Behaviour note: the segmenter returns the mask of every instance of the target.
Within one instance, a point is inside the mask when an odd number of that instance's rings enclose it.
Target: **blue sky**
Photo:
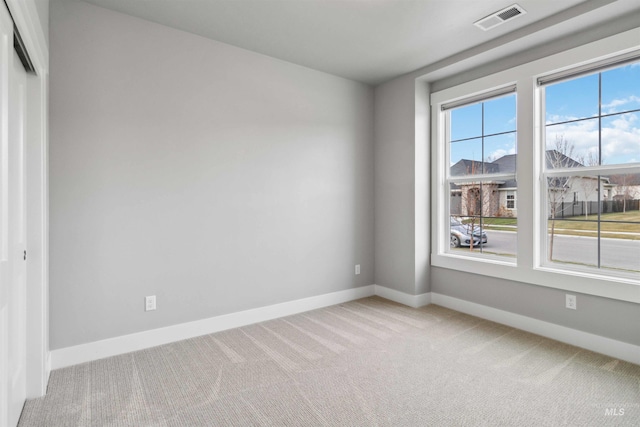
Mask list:
[[[602,162],[608,165],[640,162],[640,112],[622,113],[640,108],[640,62],[602,72],[602,114],[613,114],[602,119]],[[552,149],[556,136],[561,136],[574,146],[574,156],[577,160],[598,154],[598,118],[569,123],[555,124],[571,120],[598,117],[598,74],[546,86],[547,149]],[[494,159],[516,152],[515,133],[486,138],[482,148],[482,104],[475,104],[452,110],[451,115],[451,141],[476,137],[467,141],[451,142],[451,165],[462,158],[475,160]],[[516,122],[515,94],[484,102],[484,135],[514,131]]]
[[[451,112],[451,141],[473,138],[465,141],[451,142],[451,165],[461,159],[478,160],[489,159],[494,160],[508,154],[516,154],[515,134],[516,126],[516,95],[512,94],[482,103],[474,104],[456,109]],[[483,105],[484,107],[484,148],[482,138],[483,132]]]

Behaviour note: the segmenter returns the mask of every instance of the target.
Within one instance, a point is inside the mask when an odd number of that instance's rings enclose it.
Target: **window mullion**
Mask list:
[[[585,176],[594,176],[601,175],[605,176],[609,175],[630,174],[635,174],[640,173],[640,163],[630,163],[632,164],[593,166],[569,168],[547,169],[544,172],[545,176],[550,177],[572,176],[576,175]]]
[[[516,178],[517,175],[513,173],[507,174],[484,174],[449,177],[448,180],[450,183],[457,184],[471,183],[475,182],[477,183],[481,182],[494,181],[504,181],[517,179]]]
[[[602,166],[602,75],[601,71],[598,75],[598,151],[598,166]],[[597,180],[597,222],[597,268],[601,269],[601,200],[602,200],[600,191],[602,183],[600,182],[601,175],[597,175]]]

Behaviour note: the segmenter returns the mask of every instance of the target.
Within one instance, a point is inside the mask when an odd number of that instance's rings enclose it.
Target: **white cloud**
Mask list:
[[[622,114],[614,119],[603,119],[602,138],[602,151],[604,163],[609,164],[629,163],[640,157],[640,127],[639,118],[637,113]],[[586,120],[578,122],[547,127],[547,149],[553,149],[556,136],[562,136],[574,146],[573,159],[588,158],[589,153],[597,156],[599,140],[597,120]]]
[[[555,114],[548,114],[547,117],[546,124],[560,123],[565,122],[588,118],[589,117],[579,117],[563,115]],[[590,116],[596,118],[597,117],[595,114],[594,116]]]
[[[625,114],[614,120],[602,129],[603,151],[603,155],[605,163],[612,163],[607,159],[621,159],[615,162],[633,162],[634,158],[640,155],[640,128],[637,123],[638,119],[637,114]]]
[[[605,115],[619,113],[625,111],[634,110],[640,108],[640,96],[630,95],[629,97],[623,98],[615,99],[608,103],[602,105],[602,114]],[[597,113],[587,117],[578,117],[570,115],[554,114],[547,114],[546,119],[546,124],[559,123],[581,119],[592,118],[597,118]]]
[[[515,147],[513,147],[509,149],[503,149],[501,148],[497,149],[487,156],[487,158],[493,160],[491,161],[496,160],[506,155],[515,154],[516,152]]]
[[[630,104],[636,104],[640,105],[640,97],[634,95],[628,96],[630,97],[619,99],[615,99],[609,103],[602,105],[603,113],[608,114],[613,114],[620,111],[623,111],[623,109],[618,109],[618,107],[624,106]],[[627,112],[630,108],[626,108]]]

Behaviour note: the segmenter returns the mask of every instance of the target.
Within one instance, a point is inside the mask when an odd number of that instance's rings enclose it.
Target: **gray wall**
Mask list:
[[[35,4],[40,22],[46,40],[48,43],[49,37],[49,0],[33,0]]]
[[[400,78],[377,87],[375,91],[375,222],[375,278],[376,284],[413,295],[416,294],[415,283],[415,228],[414,224],[415,212],[415,135],[414,125],[415,105],[415,82],[413,78]]]
[[[415,295],[428,290],[637,344],[638,305],[580,294],[576,312],[563,309],[563,291],[436,268],[428,269],[428,222],[420,197],[429,177],[422,170],[424,149],[414,142],[429,125],[418,121],[427,105],[416,98],[416,78],[429,73],[440,76],[431,83],[438,90],[630,28],[637,15],[461,73],[441,78],[446,68],[465,61],[464,54],[381,85],[373,91],[366,86],[78,2],[51,3],[51,349],[63,347],[373,283]],[[158,311],[144,313],[143,296],[158,295]],[[362,264],[362,274],[354,277],[353,264]],[[47,2],[37,1],[40,11]]]
[[[431,267],[431,291],[437,293],[469,301],[552,323],[637,345],[640,345],[639,327],[640,323],[640,308],[638,304],[572,292],[577,296],[577,310],[565,309],[565,297],[566,291],[527,284],[436,267]]]
[[[374,275],[373,122],[373,90],[367,86],[82,3],[57,1],[51,4],[50,224],[51,228],[51,349],[59,348],[306,297],[372,284]],[[157,295],[158,311],[144,313],[143,303],[145,295]],[[362,275],[354,276],[354,264],[362,265]]]
[[[429,205],[428,194],[429,189],[428,156],[428,142],[429,127],[428,120],[421,120],[428,116],[428,85],[416,81],[413,76],[406,76],[375,87],[375,130],[374,134],[375,182],[375,276],[376,284],[413,295],[429,292],[428,269],[429,237]]]
[[[428,101],[414,103],[420,96],[421,84],[428,83],[433,91],[443,89],[627,30],[637,25],[638,13],[544,45],[525,50],[520,54],[475,66],[466,71],[442,77],[448,68],[467,62],[480,62],[483,52],[477,48],[466,57],[461,54],[450,60],[421,69],[376,87],[375,92],[375,187],[376,283],[413,295],[429,290],[438,293],[630,343],[640,344],[638,329],[640,322],[640,310],[636,304],[588,295],[578,294],[578,311],[568,310],[564,307],[564,291],[434,267],[429,268],[429,284],[425,287],[418,282],[417,266],[420,261],[428,263],[428,252],[421,259],[416,239],[424,234],[413,220],[417,210],[414,188],[419,177],[414,171],[419,161],[413,150],[421,116],[419,108],[428,108]],[[496,47],[488,45],[487,53]],[[428,190],[424,197],[431,198]]]

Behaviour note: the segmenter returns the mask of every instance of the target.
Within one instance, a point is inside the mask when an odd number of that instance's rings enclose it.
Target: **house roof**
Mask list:
[[[493,162],[486,162],[464,159],[462,159],[451,167],[451,175],[455,176],[474,175],[490,173],[499,173],[500,169],[499,165]]]
[[[464,159],[459,160],[458,162],[451,166],[451,176],[459,176],[485,174],[499,174],[516,173],[516,154],[510,154],[499,158],[491,162],[486,162]],[[546,165],[548,169],[563,168],[576,168],[583,167],[583,164],[568,156],[556,150],[548,150],[546,153]],[[640,186],[640,174],[619,174],[600,178],[615,186]],[[502,188],[510,188],[517,187],[517,180],[508,180],[499,186]],[[556,178],[557,186],[563,186],[567,182],[567,178]],[[459,188],[461,187],[452,183],[452,188]]]
[[[561,168],[585,167],[585,165],[575,160],[556,150],[547,150],[546,155],[546,167],[550,169]]]
[[[509,154],[511,155],[506,155],[492,162],[494,164],[498,166],[499,172],[504,173],[511,173],[516,171],[516,154]]]
[[[496,173],[516,173],[516,154],[508,154],[497,159],[491,162],[483,162],[465,159],[462,159],[451,167],[451,176],[477,175],[483,173],[489,174]],[[546,153],[546,166],[550,169],[560,168],[583,167],[583,164],[564,154],[556,150],[548,150]],[[504,188],[510,188],[517,187],[517,180],[507,180],[499,187]],[[640,181],[640,174],[638,178]]]
[[[451,176],[475,175],[483,173],[487,174],[498,173],[516,173],[516,154],[510,154],[499,158],[491,162],[486,162],[464,159],[462,159],[451,167]],[[585,165],[555,150],[548,150],[546,154],[546,164],[547,168],[552,169],[562,167],[581,167]]]

